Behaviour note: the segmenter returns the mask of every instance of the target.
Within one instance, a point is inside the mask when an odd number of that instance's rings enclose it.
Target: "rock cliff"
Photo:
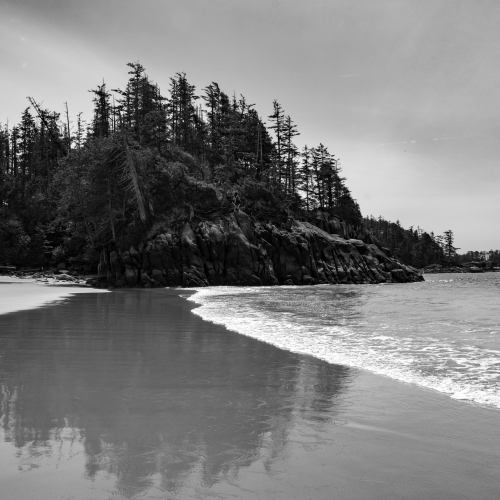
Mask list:
[[[263,223],[255,220],[241,210],[215,221],[187,222],[177,230],[159,234],[153,239],[141,245],[122,251],[111,245],[101,251],[97,287],[151,287],[170,286],[199,287],[213,285],[292,285],[373,283],[422,281],[423,277],[417,270],[400,263],[367,234],[362,240],[340,236],[332,231],[342,232],[342,224],[338,219],[320,222],[322,228],[312,223],[291,218],[279,228],[271,223]]]

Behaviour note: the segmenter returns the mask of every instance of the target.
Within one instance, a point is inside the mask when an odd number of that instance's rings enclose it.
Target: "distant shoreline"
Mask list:
[[[442,266],[429,266],[421,270],[423,274],[448,274],[452,273],[473,274],[479,274],[491,272],[500,272],[500,268],[484,268],[474,267]]]

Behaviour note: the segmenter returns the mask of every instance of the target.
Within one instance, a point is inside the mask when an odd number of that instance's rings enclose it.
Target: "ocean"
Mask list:
[[[227,287],[200,289],[189,299],[200,306],[193,311],[204,319],[224,326],[229,329],[292,352],[309,355],[328,362],[366,370],[447,394],[456,399],[500,408],[500,273],[454,274],[425,275],[425,282],[408,284],[354,285],[326,285],[306,287],[277,287],[253,288]]]
[[[190,500],[268,500],[420,500],[426,498],[445,500],[496,500],[500,498],[499,327],[498,303],[499,274],[427,276],[424,284],[248,288],[94,290],[89,288],[52,287],[26,283],[0,283],[0,500]]]

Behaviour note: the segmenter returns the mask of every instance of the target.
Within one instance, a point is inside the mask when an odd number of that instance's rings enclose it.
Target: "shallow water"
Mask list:
[[[364,369],[449,394],[455,398],[500,408],[500,273],[475,274],[426,275],[426,282],[399,285],[331,286],[263,288],[216,288],[202,289],[190,299],[202,306],[195,311],[203,318],[225,326],[238,332],[294,352],[308,354],[330,362]]]
[[[500,488],[500,439],[498,411],[480,408],[349,368],[285,350],[203,321],[191,312],[193,305],[171,290],[127,290],[108,293],[79,294],[36,309],[0,315],[0,500],[181,499],[361,499],[497,499]],[[357,317],[356,304],[364,303],[356,289],[345,290],[344,307],[351,296],[353,307],[346,307],[346,318]],[[288,293],[285,289],[273,288],[276,298]],[[228,309],[237,312],[238,308],[227,298]]]

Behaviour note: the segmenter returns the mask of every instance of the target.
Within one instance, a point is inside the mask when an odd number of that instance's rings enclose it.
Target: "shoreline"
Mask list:
[[[497,499],[500,474],[494,467],[500,458],[500,436],[497,410],[453,400],[443,394],[365,371],[327,363],[311,356],[293,353],[236,333],[202,319],[192,312],[198,305],[183,298],[196,292],[188,289],[136,290],[107,293],[84,286],[84,293],[101,294],[95,299],[86,295],[76,296],[82,288],[64,286],[56,288],[67,300],[54,307],[31,309],[21,323],[31,324],[46,314],[66,314],[71,325],[82,303],[92,311],[96,299],[102,311],[116,311],[119,316],[110,323],[122,335],[134,335],[135,324],[140,325],[156,339],[166,337],[165,351],[158,352],[170,358],[152,366],[159,370],[168,369],[161,383],[173,394],[167,399],[187,407],[185,411],[196,416],[192,432],[212,433],[211,428],[220,428],[201,463],[216,460],[212,453],[227,453],[229,468],[236,467],[234,476],[220,476],[209,485],[200,486],[203,498],[254,498],[259,495],[282,499],[330,499],[334,491],[342,498],[356,500],[437,498],[455,500],[460,498]],[[22,483],[9,480],[6,487],[20,494],[6,499],[35,498],[21,492],[44,471],[51,477],[57,472],[42,468],[31,473]],[[182,418],[172,422],[168,429],[169,434],[183,436],[185,425]],[[244,443],[256,433],[262,437],[258,449],[245,449]],[[103,478],[96,478],[94,492],[104,489],[111,487]],[[231,458],[233,451],[253,457],[240,463]],[[190,473],[188,485],[199,480],[196,466]],[[44,295],[52,288],[26,284]],[[123,396],[113,391],[107,397],[123,402]],[[184,388],[192,387],[196,395],[201,382],[201,392],[195,397]],[[293,375],[294,379],[274,377],[277,373]],[[92,315],[93,324],[100,325],[98,313]],[[139,301],[147,305],[147,309],[134,309]],[[190,490],[185,484],[180,490],[186,496]],[[138,317],[136,311],[148,311],[147,316]],[[15,322],[20,316],[0,317]],[[99,338],[110,329],[100,327]],[[252,382],[254,376],[263,377],[261,381]],[[119,418],[128,421],[127,411]],[[118,441],[130,439],[125,433]],[[227,451],[222,443],[230,440]],[[128,429],[123,421],[119,428]],[[183,350],[174,348],[179,342]],[[141,451],[136,460],[143,460]]]
[[[54,305],[77,294],[100,293],[110,293],[131,290],[137,291],[141,289],[98,289],[86,284],[64,283],[41,283],[35,280],[28,280],[17,278],[4,279],[7,277],[0,276],[0,286],[8,284],[15,285],[34,285],[39,289],[37,294],[33,288],[28,301],[20,304],[18,300],[22,295],[23,299],[27,297],[24,293],[17,296],[11,294],[8,301],[4,299],[0,306],[0,315],[35,309],[42,307]],[[294,351],[251,337],[227,327],[224,324],[205,319],[192,311],[203,306],[198,303],[188,299],[199,291],[195,288],[166,287],[162,289],[176,296],[188,305],[191,313],[205,323],[224,330],[232,334],[249,338],[254,341],[261,342],[272,347],[301,356],[309,357],[331,365],[337,365],[314,355]],[[394,378],[388,375],[353,366],[338,364],[352,370],[358,370],[368,376],[380,377],[393,383],[400,384],[406,387],[413,387],[418,390],[438,395],[456,402],[460,405],[464,405],[495,411],[500,411],[497,407],[486,404],[482,404],[472,400],[453,398],[447,393],[412,382]],[[16,287],[15,292],[22,291]],[[40,292],[45,289],[51,292]],[[216,288],[225,288],[224,285]]]
[[[119,289],[107,289],[97,288],[85,283],[70,283],[62,282],[44,283],[34,279],[28,279],[0,276],[0,286],[7,284],[16,285],[33,285],[39,287],[37,294],[33,288],[26,302],[26,295],[22,293],[23,303],[19,302],[16,296],[0,301],[0,315],[54,305],[77,294],[86,293],[111,293],[119,290],[123,291],[142,290],[137,288]],[[490,404],[478,402],[470,399],[453,397],[451,393],[441,391],[434,388],[390,376],[384,373],[379,373],[366,369],[354,366],[338,364],[347,368],[360,371],[370,376],[381,377],[395,383],[434,393],[462,404],[494,411],[500,411],[500,409]],[[191,313],[197,316],[204,322],[221,328],[236,335],[246,335],[221,323],[211,321],[192,311],[203,306],[193,300],[186,300],[183,295],[192,296],[198,292],[198,288],[166,287],[161,290],[167,290],[186,301],[191,307]],[[250,337],[253,340],[266,343],[272,347],[304,356],[309,356],[319,361],[336,365],[320,357],[305,353],[290,351],[284,347]],[[226,288],[225,284],[207,288]],[[51,292],[41,292],[45,289]],[[435,273],[436,277],[442,273]]]

